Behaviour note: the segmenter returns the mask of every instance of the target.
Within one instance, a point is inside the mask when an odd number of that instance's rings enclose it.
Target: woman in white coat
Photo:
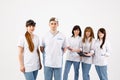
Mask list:
[[[98,39],[95,41],[94,50],[95,50],[95,54],[93,58],[93,62],[95,65],[96,70],[98,75],[100,79],[101,80],[108,80],[107,69],[107,57],[110,55],[111,51],[110,45],[108,41],[106,39],[106,30],[104,28],[100,28],[98,31],[97,36]]]
[[[79,78],[79,70],[80,62],[80,58],[78,54],[78,52],[80,52],[81,38],[81,32],[82,34],[81,29],[79,25],[75,25],[73,28],[72,33],[72,37],[70,37],[67,41],[68,45],[67,43],[68,49],[67,47],[68,50],[66,59],[64,72],[63,76],[63,80],[68,80],[68,76],[70,69],[73,63],[74,69],[74,80],[78,80]]]
[[[82,40],[82,44],[81,48],[84,49],[82,51],[86,53],[85,56],[82,57],[82,68],[83,80],[90,80],[89,72],[91,67],[92,61],[92,56],[94,53],[94,52],[93,48],[94,50],[93,46],[95,41],[94,38],[94,34],[93,29],[89,26],[87,27],[86,27],[84,31],[84,35]]]
[[[38,70],[42,68],[40,57],[39,48],[39,37],[32,32],[34,32],[36,23],[32,20],[28,20],[27,22],[26,20],[26,31],[25,35],[22,36],[20,40],[19,40],[17,45],[18,47],[19,59],[20,67],[20,71],[23,72],[26,79],[27,80],[36,80],[38,72]]]

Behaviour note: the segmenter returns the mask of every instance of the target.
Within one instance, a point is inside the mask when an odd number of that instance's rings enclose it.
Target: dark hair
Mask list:
[[[26,27],[31,26],[35,26],[36,24],[34,21],[30,19],[31,20],[26,21]]]
[[[102,45],[101,43],[100,48],[102,48],[105,42],[106,36],[106,30],[104,28],[100,28],[98,31],[97,36],[98,39],[100,39],[99,36],[99,32],[103,33],[104,35]]]
[[[90,41],[88,42],[91,42],[94,37],[94,33],[92,27],[88,26],[89,27],[86,27],[84,31],[84,35],[82,41],[84,44],[85,42],[86,37],[87,39],[86,35],[86,32],[89,31],[90,33]]]
[[[54,17],[51,17],[49,21],[49,22],[54,21],[56,21],[58,24],[58,19]]]
[[[27,31],[26,31],[25,35],[29,48],[29,49],[32,53],[34,49],[34,44],[31,37],[30,33]],[[30,26],[34,26],[34,28],[36,24],[33,20],[30,20],[26,21],[26,27]]]
[[[81,29],[79,25],[75,25],[72,30],[72,37],[74,37],[74,30],[78,30],[77,29],[80,31],[79,34],[80,38],[82,34],[82,33]]]

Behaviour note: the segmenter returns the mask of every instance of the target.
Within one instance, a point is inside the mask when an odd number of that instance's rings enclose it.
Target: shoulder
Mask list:
[[[95,42],[96,43],[100,42],[99,39],[96,39]]]
[[[82,37],[79,36],[79,39],[82,40]]]
[[[23,41],[25,39],[25,35],[22,35],[18,37],[18,41],[22,41],[21,40]]]
[[[110,47],[110,41],[109,40],[105,40],[105,45],[109,45]]]
[[[92,40],[93,44],[96,40],[94,37]]]
[[[93,38],[92,41],[95,41],[97,39]]]
[[[61,32],[59,32],[58,35],[59,37],[66,38],[64,34]]]
[[[49,37],[51,35],[50,31],[46,32],[42,37],[42,38]]]

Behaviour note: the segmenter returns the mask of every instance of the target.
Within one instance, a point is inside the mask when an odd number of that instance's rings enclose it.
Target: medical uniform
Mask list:
[[[43,56],[44,64],[44,68],[45,80],[52,80],[53,72],[54,74],[54,80],[61,80],[62,68],[63,54],[63,48],[65,48],[65,36],[60,32],[58,32],[58,33],[54,35],[50,32],[48,32],[44,37],[42,41],[41,46],[44,47],[44,55],[43,53],[44,57]]]
[[[37,75],[37,73],[40,67],[39,61],[39,57],[37,51],[37,50],[39,46],[39,41],[40,43],[39,38],[37,35],[34,35],[34,38],[32,39],[34,46],[34,51],[32,52],[30,52],[28,44],[25,36],[20,37],[20,38],[18,42],[17,46],[23,47],[24,49],[23,58],[24,56],[23,60],[24,58],[23,62],[24,60],[25,73],[24,73],[27,80],[28,80],[32,79],[33,80],[31,75],[31,73],[35,73],[35,78]]]
[[[80,61],[80,57],[77,52],[72,52],[69,50],[67,51],[66,60],[65,67],[63,76],[63,80],[68,80],[68,74],[70,70],[72,63],[74,67],[74,80],[78,80],[79,76],[79,69]],[[70,37],[67,41],[68,44],[66,45],[74,49],[79,49],[80,50],[81,41],[81,37],[77,36],[78,37]]]
[[[91,56],[89,57],[82,57],[82,70],[83,76],[83,80],[90,80],[89,72],[91,67],[92,62],[93,58],[92,60],[93,57]],[[88,39],[86,39],[84,44],[82,41],[82,48],[83,52],[92,53],[94,53],[94,44],[95,40],[93,38],[91,42],[90,43]]]
[[[95,45],[94,49],[95,51],[95,55],[93,57],[93,64],[95,64],[95,67],[97,72],[100,79],[101,80],[108,80],[107,71],[107,64],[108,64],[107,60],[108,56],[110,56],[111,51],[111,47],[109,42],[106,40],[102,48],[100,48],[100,46],[102,43],[99,39],[95,41]]]

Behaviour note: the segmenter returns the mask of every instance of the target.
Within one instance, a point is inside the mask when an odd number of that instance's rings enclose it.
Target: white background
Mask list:
[[[119,77],[120,69],[120,62],[119,64],[120,58],[120,49],[119,51],[120,45],[120,29],[119,31],[120,23],[120,0],[62,0],[35,0],[0,0],[0,80],[25,80],[23,75],[19,70],[18,55],[17,44],[17,40],[20,36],[24,34],[26,30],[25,25],[26,20],[31,19],[32,19],[37,23],[35,33],[41,37],[42,36],[49,30],[48,23],[49,19],[53,16],[57,17],[59,20],[59,30],[64,33],[67,37],[71,36],[71,31],[73,27],[73,26],[77,24],[81,26],[82,32],[86,26],[91,26],[94,30],[95,34],[95,38],[96,36],[97,31],[100,27],[104,27],[107,31],[107,37],[111,43],[112,49],[112,53],[110,58],[109,59],[108,72],[109,76],[109,80],[120,80],[120,75]],[[99,80],[93,65],[90,72],[91,76],[91,80]],[[37,80],[44,80],[43,70],[44,69],[40,70],[38,75]],[[72,67],[69,76],[69,80],[73,80],[74,73]],[[81,66],[80,69],[80,80],[82,80],[81,71]],[[65,59],[65,54],[64,56],[64,61]]]

